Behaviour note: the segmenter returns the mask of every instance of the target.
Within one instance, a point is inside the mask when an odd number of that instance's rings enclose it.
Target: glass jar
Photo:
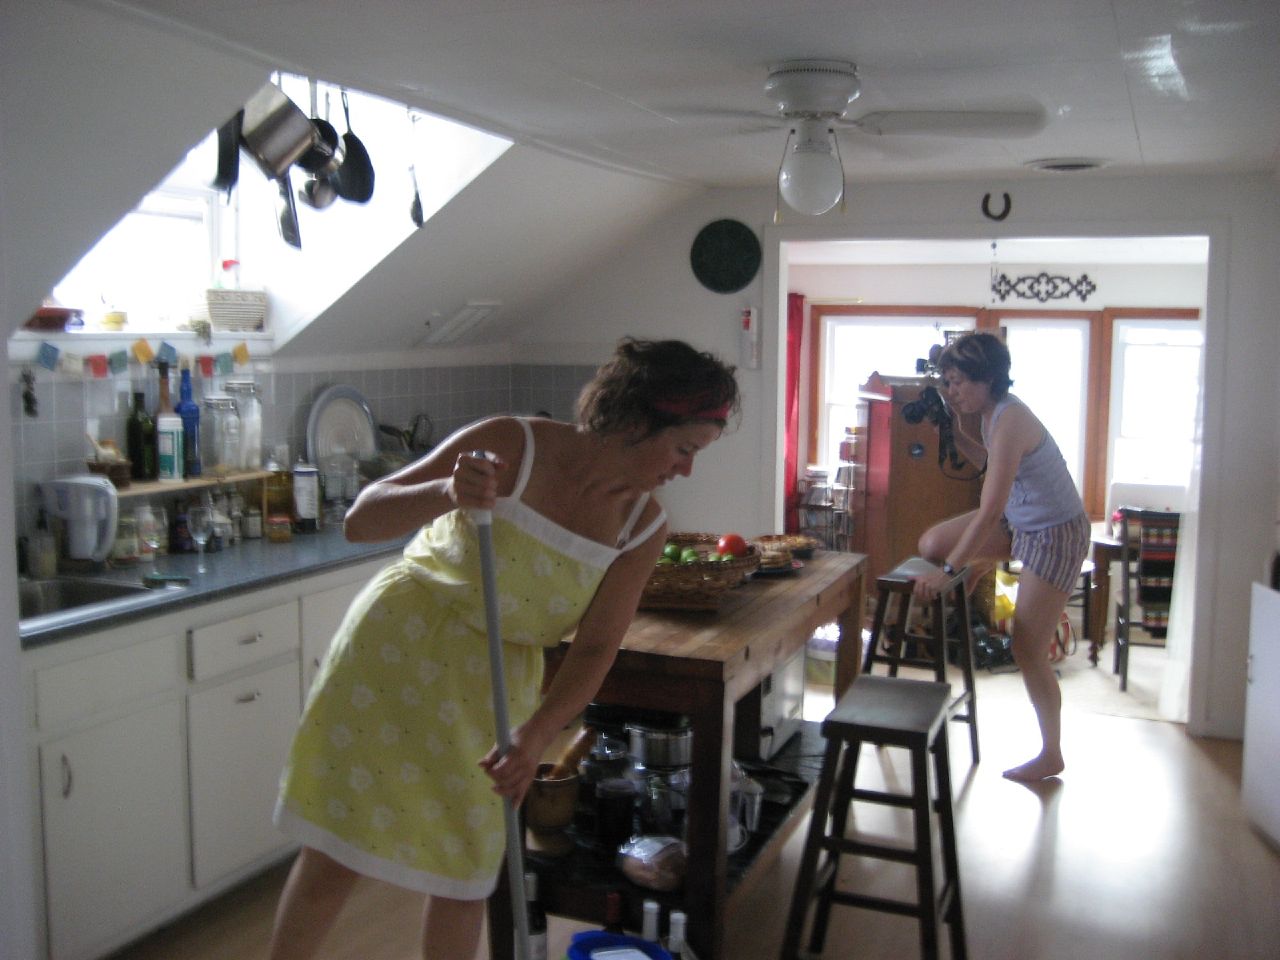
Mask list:
[[[203,468],[205,472],[217,476],[224,476],[231,472],[241,469],[241,422],[235,401],[228,395],[208,395],[203,401],[204,411],[203,450]]]
[[[235,402],[240,421],[239,470],[258,470],[262,468],[262,406],[255,380],[228,380],[225,384],[225,389]]]

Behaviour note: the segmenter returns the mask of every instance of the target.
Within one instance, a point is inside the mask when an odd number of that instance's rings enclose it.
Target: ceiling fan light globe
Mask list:
[[[831,142],[832,133],[826,132],[819,136],[802,132],[788,147],[778,175],[779,192],[789,207],[800,213],[816,216],[827,212],[839,202],[844,190],[844,176],[841,164]]]

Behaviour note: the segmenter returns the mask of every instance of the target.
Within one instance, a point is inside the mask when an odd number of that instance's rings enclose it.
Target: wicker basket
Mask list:
[[[702,560],[685,563],[658,564],[651,574],[642,594],[639,607],[646,609],[716,610],[725,593],[745,580],[759,566],[760,554],[759,549],[752,545],[749,555],[731,560]],[[714,552],[718,538],[716,534],[675,533],[668,536],[667,542],[694,548],[704,555]]]
[[[235,331],[260,331],[264,329],[267,307],[267,294],[263,291],[220,289],[211,289],[206,290],[206,299],[210,320],[214,330]]]

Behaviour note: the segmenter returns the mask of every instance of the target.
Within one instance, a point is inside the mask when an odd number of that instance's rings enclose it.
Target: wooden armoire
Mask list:
[[[919,399],[927,378],[884,377],[874,372],[862,391],[868,405],[865,441],[856,445],[856,456],[865,457],[865,464],[859,464],[856,473],[864,477],[855,511],[853,550],[868,554],[869,593],[876,578],[909,557],[918,555],[918,539],[931,524],[978,507],[981,485],[977,468],[966,461],[960,468],[939,465],[939,439],[936,429],[927,419],[918,424],[909,424],[903,415],[903,406]],[[966,433],[977,437],[976,417],[972,426],[966,422]]]

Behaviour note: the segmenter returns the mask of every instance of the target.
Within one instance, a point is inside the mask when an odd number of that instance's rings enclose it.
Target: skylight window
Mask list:
[[[52,292],[60,304],[84,310],[86,332],[96,331],[108,309],[127,313],[129,334],[172,332],[205,317],[205,290],[220,285],[266,290],[269,298],[268,328],[279,340],[309,323],[418,228],[412,216],[415,172],[422,219],[427,220],[509,148],[511,141],[366,93],[347,89],[350,127],[343,109],[341,87],[317,82],[314,114],[309,78],[286,74],[277,78],[282,89],[304,113],[329,120],[341,136],[351,130],[368,150],[375,172],[374,194],[366,205],[338,200],[322,211],[297,202],[302,251],[286,246],[276,229],[278,189],[257,167],[247,152],[241,151],[239,181],[228,199],[211,186],[217,167],[216,131],[194,146],[172,172],[89,251]],[[292,190],[300,191],[308,175],[296,166],[290,172]],[[240,265],[224,272],[225,260]]]

